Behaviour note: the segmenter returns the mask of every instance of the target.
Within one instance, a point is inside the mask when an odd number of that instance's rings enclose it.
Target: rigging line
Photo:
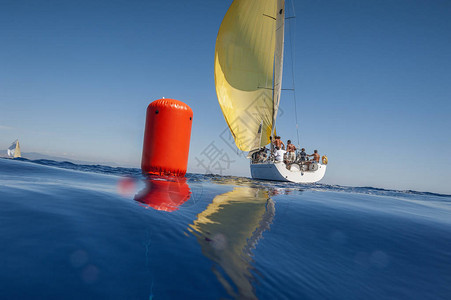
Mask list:
[[[293,16],[289,17],[290,18],[296,18],[295,12],[294,1],[291,1],[292,6],[292,10]]]
[[[276,18],[272,16],[265,14],[263,14],[263,16],[268,17],[274,20],[276,20]]]
[[[292,36],[293,26],[290,26],[290,42],[291,52],[290,54],[291,58],[292,78],[293,95],[294,103],[294,109],[296,125],[296,131],[297,137],[298,147],[300,147],[299,125],[298,121],[297,106],[295,84],[294,61],[294,56],[293,54],[295,50],[295,46],[294,45]],[[295,16],[294,1],[291,1],[292,5],[293,18],[295,18]],[[291,24],[290,22],[287,23]]]
[[[295,89],[293,88],[281,88],[281,90],[285,91],[289,90],[287,91],[295,91]],[[273,88],[259,87],[257,87],[257,89],[261,89],[274,90]]]

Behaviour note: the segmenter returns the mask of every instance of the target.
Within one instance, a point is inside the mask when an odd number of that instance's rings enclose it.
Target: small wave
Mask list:
[[[42,165],[57,167],[61,168],[74,170],[88,172],[92,172],[105,174],[125,176],[134,177],[141,177],[141,170],[137,168],[114,167],[102,165],[94,164],[96,165],[75,164],[71,162],[65,161],[56,161],[45,159],[31,160],[24,158],[17,158],[17,160],[25,161]]]
[[[307,190],[316,191],[327,191],[340,192],[355,193],[382,196],[421,196],[426,198],[431,197],[439,197],[447,201],[451,195],[429,192],[424,192],[412,190],[396,190],[380,188],[368,186],[358,187],[335,185],[317,183],[307,184],[300,184],[288,182],[266,181],[253,179],[245,177],[233,176],[225,176],[214,174],[205,174],[187,173],[186,177],[192,182],[209,182],[224,185],[231,185],[255,187],[285,190],[294,190],[303,191]],[[131,177],[138,178],[142,178],[141,170],[137,168],[114,167],[96,164],[96,165],[75,164],[67,161],[56,161],[45,159],[31,160],[24,158],[18,158],[14,160],[25,161],[42,165],[50,166],[81,171]]]
[[[366,186],[362,187],[357,187],[334,185],[318,184],[318,188],[324,189],[332,191],[338,191],[358,193],[370,194],[386,196],[397,196],[403,194],[403,195],[426,196],[426,197],[431,196],[436,197],[451,198],[451,195],[437,193],[416,191],[412,190],[396,190],[380,188]]]

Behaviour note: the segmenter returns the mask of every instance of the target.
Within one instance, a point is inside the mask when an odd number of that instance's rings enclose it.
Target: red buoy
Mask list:
[[[190,139],[193,115],[192,109],[187,105],[180,101],[172,99],[159,99],[150,103],[147,109],[142,158],[141,167],[144,174],[175,176],[184,176],[186,172],[188,159]]]

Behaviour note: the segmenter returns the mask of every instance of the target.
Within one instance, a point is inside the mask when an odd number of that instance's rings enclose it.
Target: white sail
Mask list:
[[[8,157],[12,158],[16,158],[21,157],[21,153],[20,149],[19,142],[18,140],[15,140],[7,150],[7,153]]]

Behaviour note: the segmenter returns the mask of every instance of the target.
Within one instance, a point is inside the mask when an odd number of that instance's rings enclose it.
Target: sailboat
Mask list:
[[[275,159],[270,137],[275,136],[275,126],[279,106],[282,82],[285,14],[285,0],[234,0],[221,23],[216,42],[215,53],[215,84],[218,101],[235,142],[238,149],[249,152],[251,176],[256,179],[286,181],[301,183],[309,183],[316,182],[322,179],[326,171],[327,157],[323,157],[322,163],[316,162],[303,163],[297,156],[294,161],[287,163]],[[272,151],[264,158],[257,158],[269,143]]]
[[[7,156],[10,158],[19,158],[21,157],[21,153],[18,139],[14,141],[7,150]]]

